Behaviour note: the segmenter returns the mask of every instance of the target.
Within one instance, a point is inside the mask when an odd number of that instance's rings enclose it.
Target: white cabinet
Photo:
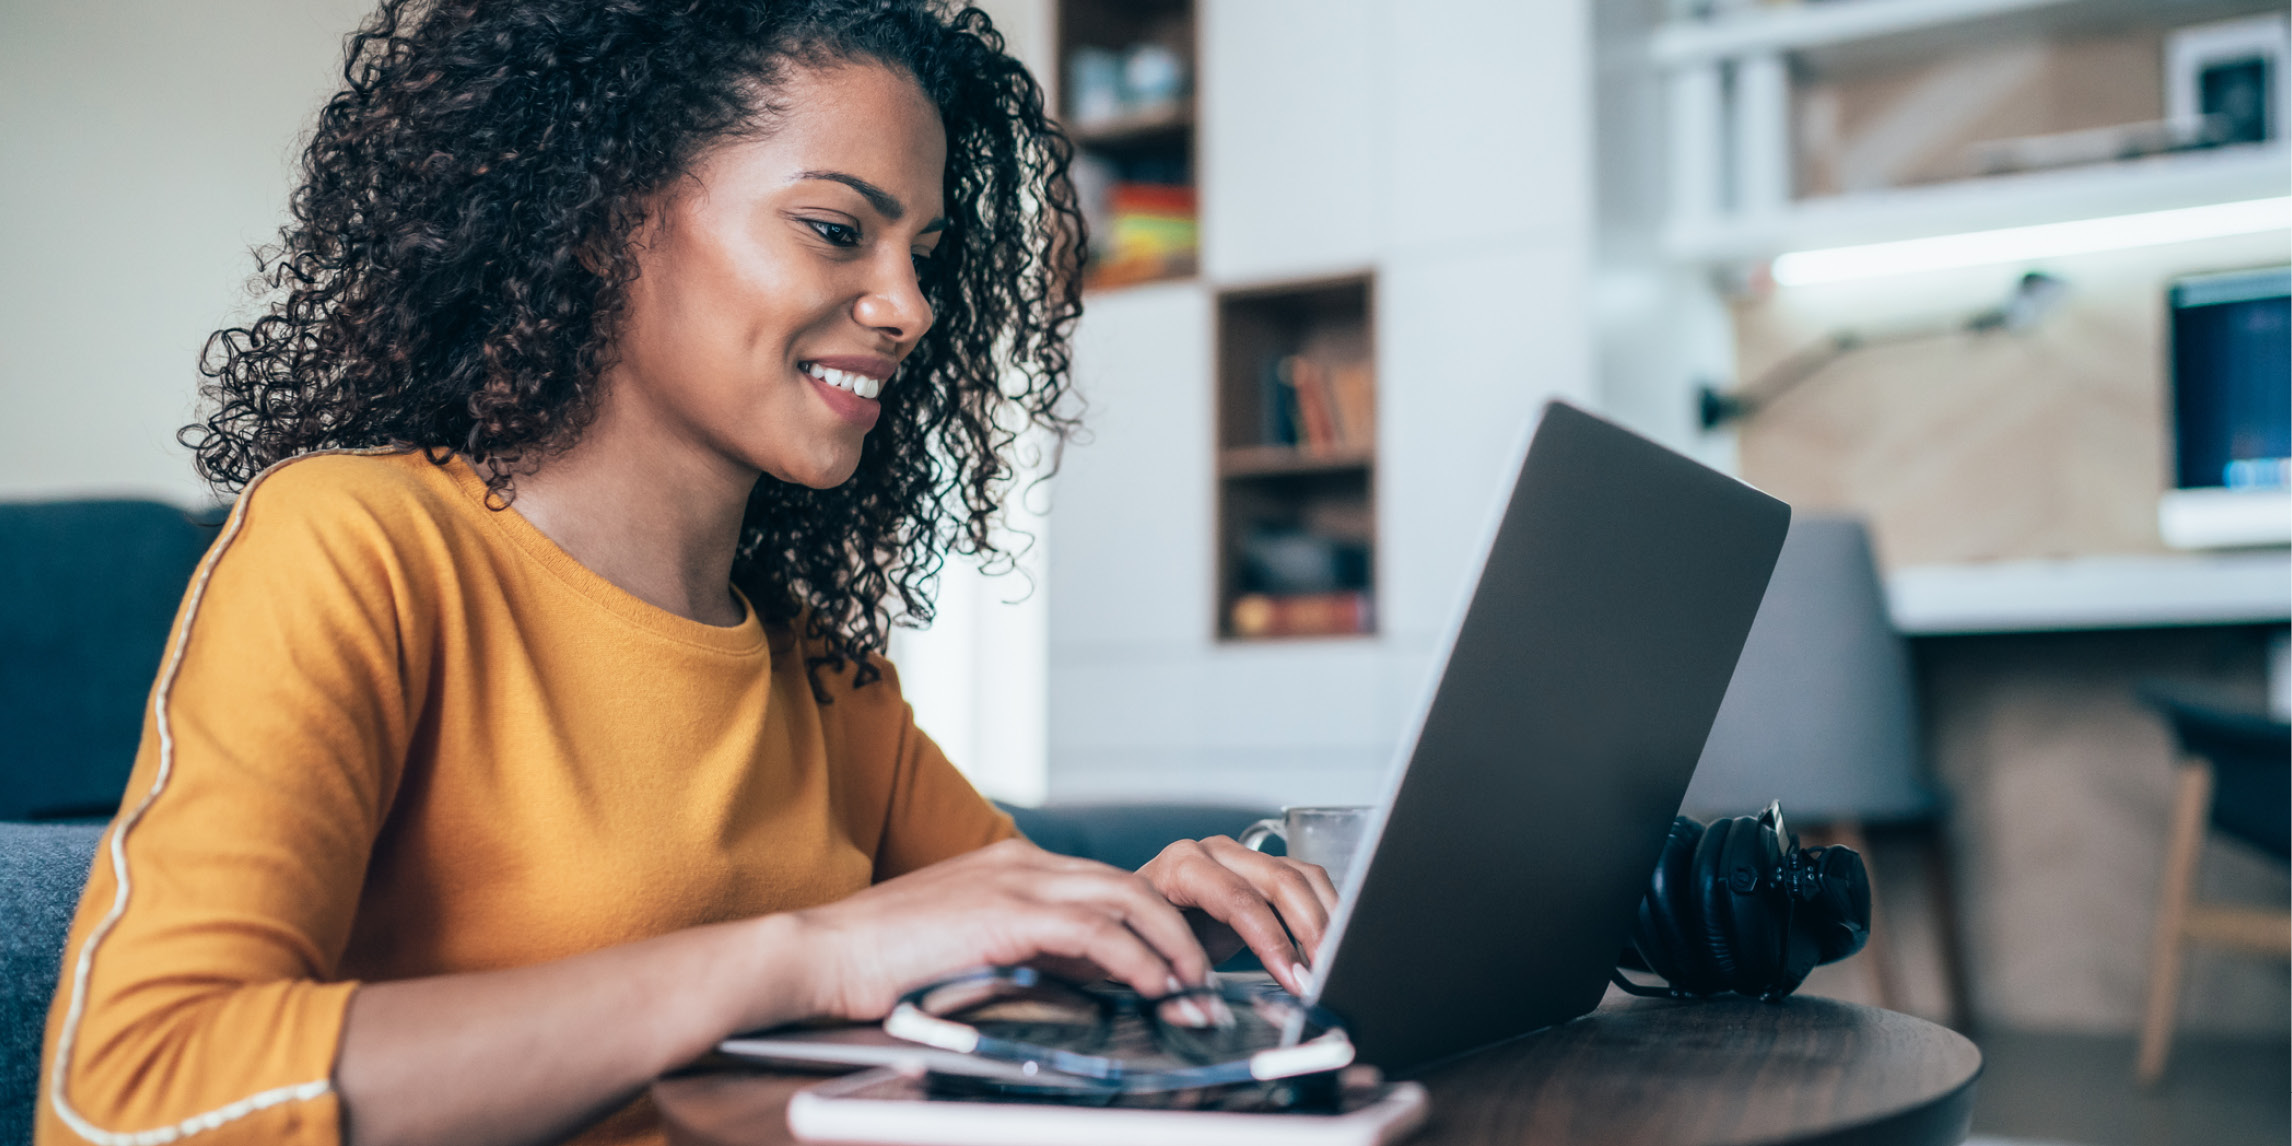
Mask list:
[[[1211,632],[1213,421],[1210,406],[1210,311],[1207,293],[1198,282],[1156,284],[1094,294],[1078,329],[1074,380],[1086,404],[1083,437],[1068,446],[1050,495],[1056,539],[1049,547],[1052,647],[1064,646],[1185,649],[1205,647]]]
[[[1546,397],[1594,404],[1589,274],[1592,205],[1590,68],[1585,0],[1198,0],[1203,281],[1093,293],[1078,337],[1077,376],[1090,403],[1087,438],[1070,448],[1052,500],[1048,733],[1051,798],[1235,799],[1268,804],[1375,799],[1422,699],[1443,633],[1479,557],[1490,512],[1509,486],[1509,465]],[[1217,640],[1212,299],[1219,290],[1337,273],[1374,277],[1377,415],[1377,632],[1374,636],[1251,642]]]
[[[1374,257],[1380,245],[1378,154],[1388,112],[1382,81],[1386,55],[1377,35],[1387,0],[1203,0],[1199,21],[1202,67],[1200,124],[1203,263],[1205,275],[1221,284],[1355,269]]]
[[[1391,245],[1400,249],[1431,247],[1486,249],[1528,237],[1584,238],[1592,186],[1589,101],[1590,51],[1585,5],[1574,0],[1521,0],[1509,4],[1474,0],[1422,0],[1382,6],[1378,66],[1385,83],[1391,138],[1381,157]]]
[[[1401,643],[1431,648],[1439,639],[1480,558],[1491,519],[1508,489],[1521,447],[1543,402],[1555,396],[1590,406],[1591,357],[1582,287],[1583,261],[1581,242],[1517,243],[1488,251],[1396,257],[1387,264],[1382,280],[1379,376],[1384,380],[1380,451],[1383,628]]]

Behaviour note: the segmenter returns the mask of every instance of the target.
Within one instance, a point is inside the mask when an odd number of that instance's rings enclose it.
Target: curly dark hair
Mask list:
[[[200,358],[211,415],[181,432],[206,480],[228,494],[274,463],[318,448],[392,446],[424,450],[441,465],[458,452],[480,468],[500,509],[514,497],[514,478],[575,441],[592,410],[636,270],[630,239],[663,189],[715,142],[770,129],[773,93],[790,68],[870,60],[911,74],[940,113],[949,145],[942,191],[949,224],[920,284],[938,319],[901,367],[850,481],[821,491],[764,476],[748,501],[733,577],[767,622],[797,622],[825,652],[815,663],[869,681],[893,620],[889,597],[913,624],[931,619],[930,588],[947,551],[998,559],[997,508],[1015,475],[1013,451],[1032,426],[1061,443],[1074,428],[1067,380],[1084,233],[1068,174],[1072,146],[1045,112],[1043,92],[981,11],[930,0],[388,0],[348,41],[344,86],[320,112],[279,243],[258,253],[261,318],[211,335]]]

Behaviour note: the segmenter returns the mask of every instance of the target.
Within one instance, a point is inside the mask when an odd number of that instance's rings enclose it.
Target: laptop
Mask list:
[[[1399,1075],[1588,1013],[1599,1003],[1747,637],[1790,522],[1788,505],[1575,407],[1555,401],[1544,408],[1412,733],[1342,894],[1314,975],[1310,998],[1345,1021],[1360,1059]],[[782,1031],[727,1040],[724,1052],[779,1062],[842,1066],[912,1064],[969,1072],[999,1068],[891,1040],[871,1027]]]

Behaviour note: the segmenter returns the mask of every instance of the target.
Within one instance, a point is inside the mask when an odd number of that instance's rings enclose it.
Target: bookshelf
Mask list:
[[[1058,0],[1059,117],[1077,148],[1073,177],[1093,239],[1085,286],[1101,289],[1193,276],[1199,265],[1199,219],[1195,182],[1197,56],[1194,9],[1191,0]]]
[[[1372,276],[1366,273],[1220,291],[1216,297],[1217,633],[1226,641],[1362,636],[1374,633],[1376,397]]]

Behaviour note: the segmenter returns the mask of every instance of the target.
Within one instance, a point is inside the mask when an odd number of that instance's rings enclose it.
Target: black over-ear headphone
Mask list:
[[[1861,856],[1845,846],[1801,848],[1795,835],[1785,832],[1778,803],[1759,815],[1716,820],[1707,826],[1684,816],[1676,818],[1637,916],[1630,945],[1619,962],[1625,967],[1654,972],[1667,981],[1668,988],[1640,986],[1616,971],[1613,980],[1629,993],[1662,997],[1708,996],[1731,991],[1776,1003],[1799,987],[1813,967],[1846,958],[1865,946],[1870,922],[1870,887]]]

